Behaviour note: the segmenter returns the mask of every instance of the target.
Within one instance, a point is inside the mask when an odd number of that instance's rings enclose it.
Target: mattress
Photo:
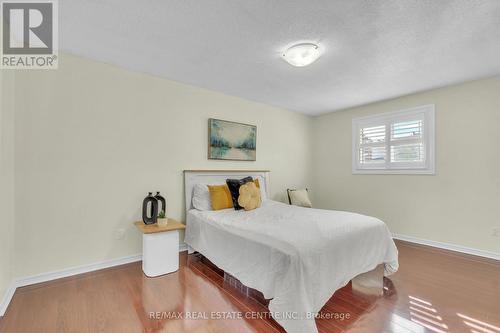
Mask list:
[[[359,274],[370,271],[380,264],[385,264],[385,274],[389,275],[398,269],[398,252],[387,226],[379,219],[349,212],[315,209],[292,206],[266,199],[260,208],[250,211],[229,209],[217,211],[207,211],[189,210],[187,216],[186,243],[201,253],[220,268],[239,279],[242,283],[263,293],[265,298],[270,299],[269,309],[274,319],[290,333],[317,332],[314,317],[337,289],[342,287]]]

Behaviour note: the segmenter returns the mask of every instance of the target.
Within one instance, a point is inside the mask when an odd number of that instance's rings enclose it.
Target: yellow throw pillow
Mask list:
[[[260,184],[258,179],[254,179],[253,182],[255,183],[256,187],[260,189]]]
[[[261,206],[261,199],[260,190],[254,182],[249,182],[240,186],[239,191],[238,204],[246,210],[246,211],[255,209]]]
[[[230,208],[233,208],[233,204],[231,194],[227,185],[207,185],[210,195],[211,201],[211,205],[213,210],[218,210]]]

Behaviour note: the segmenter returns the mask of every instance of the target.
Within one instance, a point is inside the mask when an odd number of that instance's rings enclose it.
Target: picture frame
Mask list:
[[[208,122],[208,159],[217,160],[250,161],[256,161],[257,126],[249,124],[242,123],[218,119],[210,118]]]

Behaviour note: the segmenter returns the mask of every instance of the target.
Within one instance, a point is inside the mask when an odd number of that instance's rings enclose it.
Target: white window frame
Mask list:
[[[435,105],[425,105],[422,106],[391,112],[355,118],[352,121],[352,174],[435,174]],[[390,161],[390,151],[391,141],[390,136],[392,123],[418,118],[423,119],[422,141],[424,145],[425,157],[424,163],[398,163]],[[385,162],[379,164],[367,165],[363,165],[359,162],[360,144],[360,137],[359,132],[360,128],[385,125],[385,136],[386,158]]]

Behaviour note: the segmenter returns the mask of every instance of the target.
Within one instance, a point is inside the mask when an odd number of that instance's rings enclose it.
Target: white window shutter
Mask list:
[[[407,110],[353,119],[353,173],[414,173],[418,174],[425,173],[434,174],[434,105],[428,105]]]

